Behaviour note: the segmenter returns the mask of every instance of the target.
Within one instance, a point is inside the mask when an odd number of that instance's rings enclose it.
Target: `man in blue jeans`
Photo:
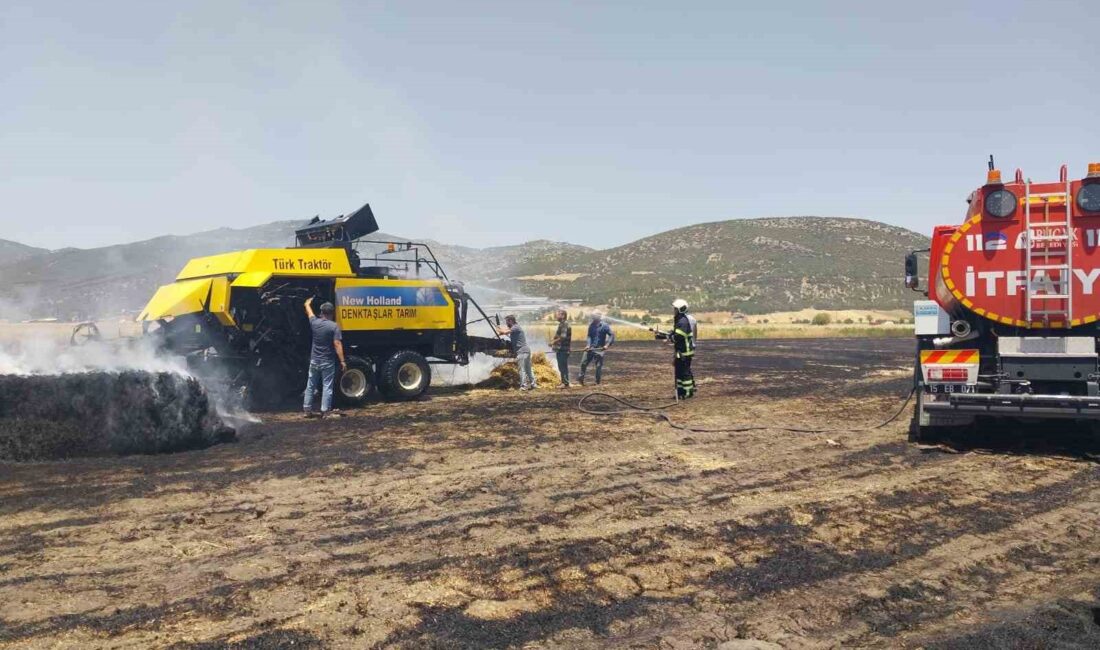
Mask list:
[[[310,300],[305,300],[305,310],[312,332],[312,342],[308,382],[305,390],[303,407],[306,417],[324,417],[332,411],[337,360],[342,371],[347,370],[343,351],[341,330],[334,320],[335,310],[332,303],[326,302],[320,306],[320,319],[314,314]],[[312,408],[315,393],[319,385],[322,389],[321,409],[320,414],[315,413]]]
[[[581,386],[585,386],[585,378],[587,367],[590,362],[595,362],[595,382],[598,386],[601,382],[604,359],[604,355],[614,342],[615,338],[610,326],[604,321],[601,312],[594,312],[587,333],[587,342],[582,359],[578,380]]]

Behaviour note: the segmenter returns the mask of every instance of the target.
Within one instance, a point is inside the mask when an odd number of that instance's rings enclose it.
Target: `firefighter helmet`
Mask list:
[[[685,300],[677,298],[673,301],[672,305],[677,313],[686,313],[688,309],[688,304]]]

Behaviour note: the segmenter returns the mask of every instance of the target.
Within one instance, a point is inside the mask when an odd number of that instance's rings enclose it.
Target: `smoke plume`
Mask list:
[[[83,345],[75,346],[56,339],[34,334],[5,342],[0,342],[0,375],[56,375],[86,372],[107,372],[140,371],[154,373],[168,373],[186,376],[190,374],[180,359],[158,354],[148,339],[137,339],[89,341]]]

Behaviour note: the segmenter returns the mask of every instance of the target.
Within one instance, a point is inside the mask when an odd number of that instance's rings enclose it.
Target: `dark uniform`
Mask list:
[[[693,329],[690,321],[686,313],[677,313],[675,318],[673,331],[667,335],[673,341],[675,352],[674,366],[675,372],[676,394],[679,399],[686,399],[695,396],[696,385],[691,368],[691,364],[695,350],[695,345]]]
[[[562,385],[568,387],[570,384],[568,365],[569,357],[571,350],[571,326],[566,320],[559,323],[552,342],[551,347],[555,352]]]

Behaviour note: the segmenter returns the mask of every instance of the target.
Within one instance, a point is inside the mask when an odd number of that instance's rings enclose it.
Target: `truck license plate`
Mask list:
[[[929,392],[935,394],[942,394],[963,393],[970,394],[976,392],[976,385],[958,384],[928,384]]]

